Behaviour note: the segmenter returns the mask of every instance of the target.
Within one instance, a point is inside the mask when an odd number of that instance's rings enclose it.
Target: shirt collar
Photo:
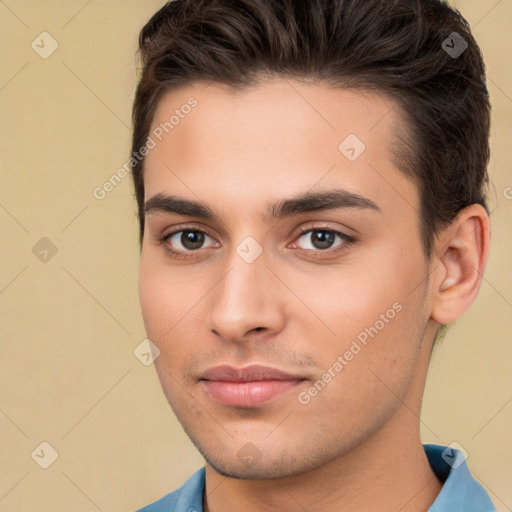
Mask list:
[[[472,476],[466,463],[465,456],[460,450],[450,447],[432,444],[425,444],[424,448],[429,464],[439,480],[444,484],[438,496],[427,512],[495,512],[496,510],[487,493],[483,488]]]

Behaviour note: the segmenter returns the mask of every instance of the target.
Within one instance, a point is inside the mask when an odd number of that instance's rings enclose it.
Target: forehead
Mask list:
[[[383,95],[359,90],[337,89],[320,84],[306,84],[292,79],[276,79],[237,91],[218,84],[198,84],[166,93],[157,106],[150,133],[156,145],[146,156],[144,176],[146,200],[153,195],[167,191],[190,197],[196,195],[206,202],[228,197],[236,199],[238,205],[247,208],[259,199],[283,196],[283,192],[292,195],[317,186],[323,189],[340,188],[384,201],[383,210],[404,195],[409,205],[418,203],[416,188],[394,164],[395,132],[405,130],[405,124],[394,101]]]
[[[219,84],[197,84],[166,93],[159,101],[152,123],[152,130],[164,129],[163,137],[172,133],[176,145],[191,137],[202,143],[203,150],[207,151],[210,146],[219,144],[219,137],[240,143],[238,147],[246,153],[252,148],[258,153],[268,148],[276,149],[291,145],[297,149],[302,144],[305,153],[310,153],[320,146],[322,139],[336,148],[338,140],[345,135],[356,134],[366,144],[376,149],[384,143],[388,147],[392,140],[390,128],[402,123],[397,104],[388,96],[363,90],[333,88],[319,83],[305,83],[290,79],[272,79],[243,89],[236,89]],[[231,147],[231,155],[236,151],[237,147]],[[280,135],[279,140],[274,137],[275,133]]]

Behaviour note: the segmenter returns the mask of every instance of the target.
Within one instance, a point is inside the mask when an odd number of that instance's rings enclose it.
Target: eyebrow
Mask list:
[[[289,198],[278,200],[268,204],[263,220],[267,222],[292,216],[314,212],[326,211],[343,208],[372,210],[381,213],[381,208],[368,198],[340,189],[335,189],[323,192],[309,192]],[[158,193],[146,201],[144,205],[144,211],[146,215],[152,213],[163,213],[217,220],[218,217],[213,210],[204,204],[174,195],[166,195],[162,193]]]

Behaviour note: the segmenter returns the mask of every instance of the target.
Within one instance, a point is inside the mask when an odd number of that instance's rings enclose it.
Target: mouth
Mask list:
[[[226,365],[222,365],[210,369],[203,373],[200,378],[206,392],[213,400],[226,406],[248,408],[258,407],[289,392],[308,379],[302,375],[293,375],[277,369],[258,365],[254,365],[243,368],[234,368]]]

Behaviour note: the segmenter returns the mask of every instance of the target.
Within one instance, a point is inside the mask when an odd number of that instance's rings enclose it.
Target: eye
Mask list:
[[[204,248],[204,242],[208,239],[215,243],[215,240],[204,232],[199,230],[189,230],[176,231],[165,236],[162,240],[171,246],[169,250],[177,252],[188,252],[198,250]],[[215,244],[210,244],[211,246]]]
[[[297,241],[304,240],[303,242],[298,244],[301,249],[316,251],[325,251],[334,247],[338,247],[345,244],[353,241],[353,238],[339,231],[321,228],[314,229],[308,229],[307,231],[303,231],[301,235],[297,238]]]

